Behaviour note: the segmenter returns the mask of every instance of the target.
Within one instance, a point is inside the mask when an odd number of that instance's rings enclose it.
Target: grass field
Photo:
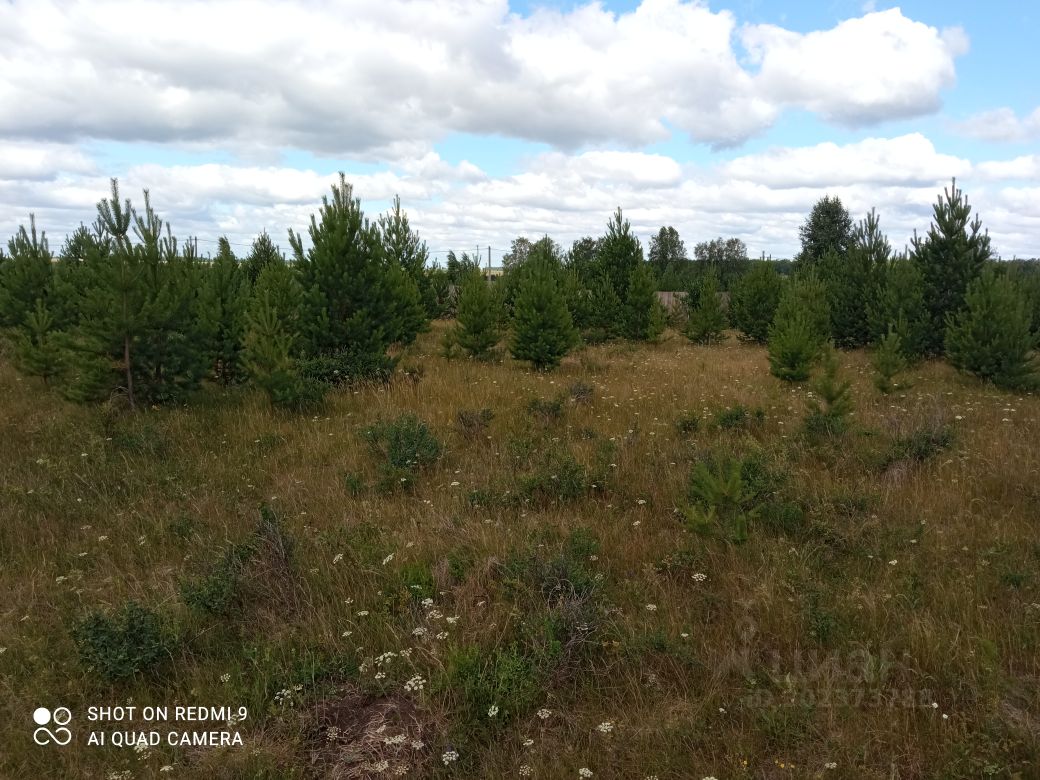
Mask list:
[[[496,364],[444,360],[438,353],[440,324],[410,348],[392,385],[333,393],[319,416],[278,414],[254,391],[208,388],[190,406],[137,413],[75,406],[0,364],[0,687],[0,778],[445,777],[470,778],[1040,778],[1040,398],[998,392],[935,362],[910,371],[911,388],[883,397],[873,387],[866,353],[841,354],[857,407],[846,434],[812,438],[803,432],[808,389],[771,378],[764,349],[736,342],[700,348],[673,334],[657,345],[605,345],[573,353],[555,373],[536,374],[509,360]],[[363,431],[408,411],[427,423],[441,447],[431,464],[390,468]],[[239,723],[89,723],[89,705],[246,707]],[[130,600],[152,611],[122,634],[95,620],[93,657],[81,658],[85,615],[119,613]],[[35,746],[33,709],[69,707],[72,744]],[[242,747],[169,746],[172,729],[239,731]],[[164,741],[146,749],[87,745],[90,731],[156,731]],[[711,502],[690,493],[697,463],[738,474]],[[133,653],[148,655],[134,675]]]

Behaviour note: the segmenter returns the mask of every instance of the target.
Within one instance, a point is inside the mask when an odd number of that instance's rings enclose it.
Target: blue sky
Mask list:
[[[0,114],[0,236],[9,234],[32,212],[56,242],[92,213],[113,175],[136,201],[144,187],[179,235],[198,235],[204,250],[224,234],[243,249],[264,228],[284,245],[286,229],[303,227],[338,171],[344,171],[370,214],[377,215],[396,193],[436,256],[481,245],[500,255],[515,236],[549,234],[565,245],[583,234],[599,235],[615,206],[623,208],[644,241],[662,225],[675,225],[689,245],[721,235],[740,237],[754,254],[790,255],[797,247],[797,227],[817,197],[837,193],[857,219],[875,206],[896,247],[927,226],[930,203],[955,174],[1004,255],[1040,255],[1040,96],[1029,76],[1040,12],[1026,2],[769,2],[765,0],[542,3],[499,0],[331,0],[327,3],[256,0],[245,15],[236,2],[180,0],[11,0],[0,6],[0,99],[17,109]]]

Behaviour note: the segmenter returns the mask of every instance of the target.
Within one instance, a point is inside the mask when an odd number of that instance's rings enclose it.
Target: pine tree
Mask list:
[[[142,398],[154,403],[178,398],[198,385],[207,368],[207,352],[198,319],[197,292],[200,285],[194,243],[188,242],[180,253],[169,229],[152,209],[148,192],[144,192],[145,210],[143,216],[132,209],[128,200],[120,204],[117,180],[112,180],[112,197],[98,204],[98,227],[107,250],[85,260],[80,323],[70,338],[73,353],[72,382],[66,394],[79,400],[102,397],[121,387],[132,408]],[[134,244],[129,237],[131,225],[139,242]]]
[[[19,327],[25,324],[29,315],[35,311],[37,299],[46,302],[51,292],[53,271],[51,254],[45,232],[37,233],[35,215],[30,214],[30,230],[20,225],[17,233],[8,243],[9,255],[0,265],[0,327]]]
[[[302,378],[293,355],[295,336],[285,328],[283,313],[279,311],[273,295],[265,294],[257,300],[249,315],[249,324],[245,339],[243,353],[243,364],[246,371],[255,383],[265,391],[273,406],[294,410],[303,410],[321,401],[322,389],[319,383]],[[261,273],[261,278],[268,269]]]
[[[853,223],[849,214],[838,197],[825,196],[815,204],[809,216],[799,230],[802,247],[798,262],[805,267],[813,267],[829,252],[833,252],[842,258],[847,255],[852,242]]]
[[[825,296],[825,289],[818,279],[810,274],[792,281],[786,286],[781,296],[774,321],[770,328],[768,347],[771,372],[777,377],[786,381],[803,381],[809,377],[812,368],[827,340],[830,318]]]
[[[989,268],[968,287],[963,310],[948,317],[945,341],[947,355],[953,365],[1005,389],[1034,389],[1040,386],[1039,365],[1033,349],[1034,344],[1030,329],[1031,317],[1025,297],[1010,279]]]
[[[622,303],[605,271],[593,276],[588,287],[589,308],[584,333],[585,339],[591,343],[596,343],[619,337],[623,333],[624,313]]]
[[[909,360],[916,360],[925,353],[926,330],[930,327],[928,311],[925,305],[923,277],[918,266],[906,258],[896,256],[879,268],[876,292],[868,306],[868,319],[873,341],[879,341],[885,337],[889,330],[894,330],[899,337],[901,352]]]
[[[366,219],[349,183],[341,173],[338,185],[332,186],[332,197],[324,196],[318,216],[312,216],[309,228],[310,248],[304,251],[301,237],[290,230],[290,238],[301,283],[304,289],[307,313],[303,323],[302,343],[308,356],[315,361],[305,373],[314,368],[324,381],[346,382],[387,376],[394,366],[386,351],[392,343],[414,337],[413,316],[419,317],[421,309],[414,284],[402,281],[407,275],[400,266],[386,260],[380,230]]]
[[[735,282],[730,296],[729,313],[733,325],[740,330],[742,339],[762,344],[767,343],[769,328],[775,316],[782,288],[782,279],[773,266],[765,261],[758,261],[750,271],[742,276]]]
[[[500,313],[496,304],[495,296],[482,276],[478,274],[470,274],[464,282],[459,295],[457,321],[452,333],[452,340],[462,348],[468,355],[480,359],[488,358],[499,339]]]
[[[597,265],[606,276],[619,300],[628,301],[628,287],[633,271],[643,263],[643,254],[638,238],[632,233],[629,221],[625,219],[619,207],[608,225],[607,235],[601,240],[597,254]]]
[[[379,217],[379,226],[384,254],[388,261],[404,270],[415,286],[423,311],[418,327],[410,323],[411,312],[405,318],[407,324],[400,340],[408,343],[414,339],[414,335],[428,327],[429,321],[437,314],[437,302],[426,267],[429,257],[427,245],[411,227],[406,213],[402,210],[400,196],[395,196],[391,210],[388,214]]]
[[[34,310],[25,319],[16,348],[16,357],[19,368],[27,374],[42,377],[45,383],[49,385],[52,378],[59,374],[62,364],[62,350],[59,342],[60,336],[56,331],[54,319],[48,311],[41,298],[37,298]]]
[[[963,308],[968,287],[976,279],[991,256],[990,240],[987,232],[982,231],[980,218],[970,221],[971,209],[967,199],[957,187],[955,178],[950,188],[946,189],[933,208],[933,222],[926,237],[922,239],[915,234],[912,241],[912,260],[921,271],[925,306],[928,314],[928,326],[923,332],[925,353],[929,355],[941,355],[947,315],[955,315]]]
[[[718,274],[713,268],[701,276],[697,290],[691,290],[687,300],[697,301],[689,312],[687,325],[685,333],[692,341],[703,344],[715,343],[724,340],[724,331],[727,325],[727,318],[720,299],[718,287]]]
[[[878,391],[886,395],[897,389],[907,386],[904,384],[897,384],[893,381],[896,375],[907,369],[907,360],[904,356],[902,338],[893,326],[886,335],[879,341],[872,360],[875,371],[874,384]]]
[[[809,403],[809,411],[805,421],[806,429],[810,434],[836,435],[845,432],[847,425],[847,419],[853,408],[850,381],[839,379],[839,363],[836,350],[828,344],[822,351],[822,373],[812,385],[815,396]]]
[[[207,339],[212,363],[212,375],[226,386],[242,379],[241,354],[245,332],[245,315],[250,296],[248,272],[237,260],[226,237],[221,237],[217,256],[203,274],[203,285],[200,292],[199,311],[201,328]]]
[[[543,261],[528,262],[530,273],[526,274],[515,301],[512,320],[513,334],[511,352],[515,359],[530,361],[535,368],[542,370],[557,366],[563,357],[579,340],[564,298],[555,281],[551,268]]]
[[[657,298],[653,277],[647,264],[641,261],[632,270],[626,287],[627,297],[625,301],[623,326],[625,338],[647,342],[655,339],[664,331],[665,319],[663,308]]]
[[[250,253],[242,265],[250,285],[254,284],[262,271],[268,264],[280,262],[285,263],[285,256],[274,243],[265,230],[253,241]]]

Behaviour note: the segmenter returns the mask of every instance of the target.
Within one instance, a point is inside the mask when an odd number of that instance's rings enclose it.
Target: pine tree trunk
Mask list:
[[[124,362],[127,385],[127,390],[130,406],[133,411],[136,407],[133,386],[130,353],[130,342],[129,335],[124,335]]]

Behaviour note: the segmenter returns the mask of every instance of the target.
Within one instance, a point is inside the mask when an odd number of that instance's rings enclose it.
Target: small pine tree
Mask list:
[[[887,395],[895,390],[907,386],[904,384],[897,384],[893,381],[896,376],[907,368],[907,360],[903,353],[902,340],[896,328],[892,327],[886,335],[879,341],[872,360],[875,371],[874,383],[879,392]]]
[[[273,406],[293,410],[302,410],[320,402],[322,393],[321,386],[300,376],[292,355],[294,340],[293,335],[285,330],[281,316],[270,296],[265,296],[256,302],[250,313],[248,329],[244,340],[243,361],[245,369],[254,382],[265,391]]]
[[[624,334],[626,338],[641,341],[653,341],[664,331],[665,319],[663,310],[657,298],[653,277],[648,264],[641,261],[631,271],[627,286],[627,295],[624,308]]]
[[[515,359],[530,361],[535,368],[542,370],[557,366],[563,357],[579,340],[563,295],[550,268],[544,262],[528,261],[530,268],[523,280],[515,300],[512,320],[513,334],[511,353]]]
[[[704,344],[716,343],[724,340],[724,331],[727,325],[727,318],[720,299],[718,288],[718,275],[714,268],[701,275],[696,289],[689,292],[687,301],[696,301],[688,313],[688,319],[685,333],[688,338],[697,343]]]
[[[1030,330],[1031,318],[1025,297],[1010,279],[990,268],[969,286],[963,311],[949,317],[945,338],[947,356],[953,365],[1005,389],[1034,389],[1040,384],[1039,367],[1033,348],[1033,338]]]
[[[28,315],[22,328],[16,349],[16,357],[19,368],[27,374],[42,377],[45,383],[49,385],[52,378],[58,374],[61,368],[61,347],[59,341],[59,334],[55,331],[54,320],[41,299],[37,299],[34,310]]]
[[[735,282],[730,296],[729,313],[733,325],[741,331],[742,340],[765,344],[768,339],[769,328],[775,316],[782,289],[782,279],[773,266],[761,260],[747,273],[742,276]]]
[[[839,379],[839,364],[837,351],[830,344],[822,351],[822,373],[812,385],[816,397],[809,402],[809,411],[805,421],[806,430],[812,434],[838,435],[846,430],[848,417],[853,409],[850,381]]]
[[[591,342],[599,342],[620,336],[622,331],[623,311],[622,304],[606,274],[602,273],[591,280],[589,288],[589,313],[586,319],[585,338]]]
[[[813,365],[819,353],[819,336],[814,331],[808,318],[803,313],[795,312],[782,316],[778,315],[770,330],[768,349],[771,372],[776,377],[785,381],[803,381],[808,379]]]
[[[487,359],[499,339],[499,330],[500,312],[493,293],[481,275],[475,273],[469,275],[463,284],[459,295],[457,321],[451,336],[453,343],[458,344],[468,355],[480,359]]]
[[[774,376],[786,381],[803,381],[809,377],[812,367],[827,340],[830,321],[823,285],[813,275],[807,275],[790,282],[782,293],[774,321],[770,328],[768,346],[771,369]]]

